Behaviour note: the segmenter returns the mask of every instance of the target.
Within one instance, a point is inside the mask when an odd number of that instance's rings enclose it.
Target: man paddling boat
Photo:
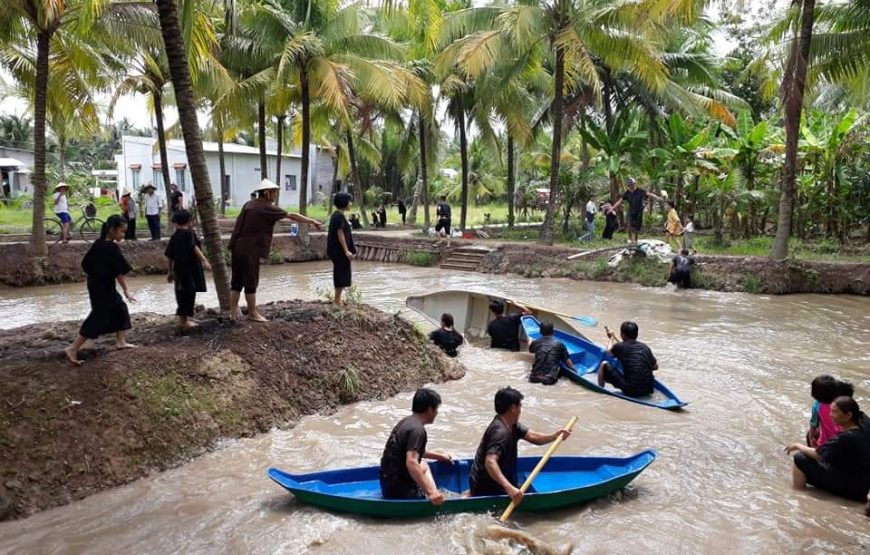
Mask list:
[[[415,393],[412,403],[413,414],[401,420],[393,429],[386,443],[381,460],[379,476],[383,497],[387,499],[403,499],[428,498],[433,505],[441,505],[444,501],[444,494],[438,490],[428,464],[423,458],[453,463],[451,456],[426,450],[427,438],[426,425],[432,424],[437,416],[441,401],[440,395],[432,389],[422,388]]]
[[[617,370],[606,361],[601,362],[597,376],[599,386],[604,387],[606,383],[614,386],[630,397],[644,397],[653,394],[654,371],[658,369],[658,363],[650,348],[645,344],[637,340],[639,331],[636,323],[630,321],[622,322],[620,330],[622,342],[617,342],[615,336],[608,330],[609,343],[608,351],[622,364],[623,374]]]
[[[486,430],[477,449],[470,473],[469,482],[471,496],[509,495],[516,504],[522,501],[523,494],[519,487],[517,471],[517,443],[521,439],[536,445],[543,445],[553,442],[561,435],[566,439],[570,434],[569,430],[561,429],[548,435],[531,430],[519,422],[524,395],[511,387],[504,387],[496,393],[494,401],[496,415]]]

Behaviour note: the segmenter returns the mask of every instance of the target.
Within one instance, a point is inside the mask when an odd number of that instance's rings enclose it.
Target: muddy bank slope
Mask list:
[[[697,263],[693,276],[693,287],[719,291],[776,294],[812,293],[870,295],[870,264],[792,260],[777,262],[761,257],[711,256],[697,255],[695,259]],[[626,258],[617,268],[611,268],[607,263],[613,251],[569,261],[568,256],[581,252],[575,249],[527,244],[510,243],[501,245],[488,253],[480,263],[478,271],[503,274],[513,273],[529,277],[564,277],[581,280],[610,281],[636,283],[647,286],[664,286],[669,272],[669,264],[641,257]]]
[[[153,314],[136,314],[129,340],[139,345],[136,350],[115,351],[110,337],[81,352],[87,363],[78,369],[64,363],[62,349],[76,333],[79,321],[36,325],[0,332],[0,519],[17,518],[140,478],[151,472],[178,465],[212,447],[218,439],[250,436],[286,424],[307,413],[332,411],[340,405],[360,400],[384,398],[433,382],[459,378],[465,370],[425,341],[424,337],[408,322],[361,304],[338,309],[323,303],[294,301],[266,305],[267,324],[243,323],[233,324],[206,313],[200,330],[182,337],[173,329],[171,317]],[[387,372],[383,360],[391,361]]]

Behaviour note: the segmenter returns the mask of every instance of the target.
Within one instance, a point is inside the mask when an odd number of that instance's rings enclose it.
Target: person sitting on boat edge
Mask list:
[[[841,427],[843,431],[829,440],[817,450],[799,443],[793,443],[785,448],[785,452],[789,454],[795,453],[792,479],[794,489],[804,489],[809,484],[844,498],[860,501],[865,501],[870,490],[870,421],[852,397],[840,396],[831,403],[831,416],[835,423]]]
[[[458,356],[458,348],[463,344],[464,340],[461,334],[454,330],[454,319],[452,314],[444,313],[441,317],[441,327],[431,332],[429,336],[430,340],[450,357],[454,357]]]
[[[491,338],[491,343],[490,348],[504,349],[517,352],[520,351],[519,332],[521,325],[521,316],[530,312],[524,307],[517,305],[521,312],[505,315],[505,306],[503,302],[498,300],[492,300],[489,305],[490,310],[494,317],[489,323],[487,327],[487,333]]]
[[[544,385],[553,385],[558,381],[561,371],[561,363],[564,363],[573,370],[574,366],[569,356],[568,350],[562,342],[554,338],[554,328],[552,323],[543,321],[540,325],[541,338],[534,340],[529,346],[529,352],[534,353],[535,357],[529,379],[530,383],[540,383]]]
[[[639,331],[636,322],[624,321],[620,328],[621,342],[616,342],[616,338],[608,331],[610,342],[608,350],[621,364],[624,374],[620,372],[605,360],[601,363],[597,376],[598,386],[605,387],[606,382],[619,389],[626,395],[633,397],[642,397],[653,394],[654,371],[658,369],[658,363],[650,348],[645,344],[637,340]]]
[[[507,495],[518,504],[523,499],[523,493],[519,490],[517,467],[517,443],[521,439],[536,445],[544,445],[552,442],[561,435],[566,439],[570,434],[570,430],[560,429],[550,434],[545,434],[533,431],[519,422],[522,409],[522,393],[510,387],[501,388],[495,395],[494,404],[496,415],[486,430],[477,449],[469,476],[469,496],[480,496]]]
[[[437,416],[441,401],[440,395],[432,389],[422,388],[416,391],[412,403],[413,414],[400,420],[392,430],[384,448],[380,464],[379,478],[383,497],[387,499],[401,499],[428,498],[433,505],[441,505],[444,501],[444,494],[438,490],[428,464],[423,458],[453,463],[452,456],[426,450],[428,437],[425,426],[433,423]]]

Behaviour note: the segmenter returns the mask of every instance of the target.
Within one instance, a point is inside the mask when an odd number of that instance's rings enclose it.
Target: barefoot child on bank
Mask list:
[[[176,228],[167,246],[164,254],[169,260],[169,273],[167,277],[167,281],[175,284],[175,293],[177,304],[176,314],[179,318],[179,328],[188,329],[198,326],[196,322],[191,320],[194,313],[196,294],[207,290],[204,270],[211,271],[211,266],[201,250],[200,240],[192,229],[192,220],[190,212],[183,209],[178,209],[172,218]]]
[[[333,203],[336,208],[329,220],[327,242],[327,253],[333,263],[334,303],[338,305],[342,303],[342,296],[344,289],[350,287],[352,282],[351,261],[356,257],[356,250],[353,240],[351,226],[344,214],[350,209],[352,199],[351,194],[340,192],[334,196]]]
[[[108,333],[116,333],[116,345],[119,349],[136,347],[126,342],[126,331],[132,328],[127,305],[118,293],[115,286],[116,281],[121,287],[127,300],[135,303],[135,298],[130,294],[124,277],[132,268],[124,257],[117,243],[123,239],[128,225],[121,215],[111,215],[103,225],[99,239],[92,244],[82,261],[82,267],[87,275],[87,287],[91,305],[91,311],[81,326],[78,337],[65,351],[68,361],[76,366],[82,365],[84,361],[78,359],[78,351],[86,341]]]

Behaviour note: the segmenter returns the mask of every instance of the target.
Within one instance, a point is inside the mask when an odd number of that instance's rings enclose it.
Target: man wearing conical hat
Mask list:
[[[68,243],[70,234],[69,230],[72,219],[69,212],[67,192],[69,186],[63,182],[59,182],[55,188],[53,193],[54,209],[55,214],[61,223],[61,239],[64,243]]]
[[[248,309],[247,318],[254,321],[263,322],[267,319],[258,312],[256,304],[256,291],[258,286],[260,261],[268,257],[271,247],[274,224],[284,218],[313,226],[319,230],[323,228],[320,222],[297,213],[289,213],[274,204],[280,187],[268,179],[263,179],[253,191],[257,197],[245,204],[236,220],[236,224],[229,242],[229,249],[231,253],[231,302],[230,317],[234,320],[242,318],[239,306],[240,297],[243,289]]]

